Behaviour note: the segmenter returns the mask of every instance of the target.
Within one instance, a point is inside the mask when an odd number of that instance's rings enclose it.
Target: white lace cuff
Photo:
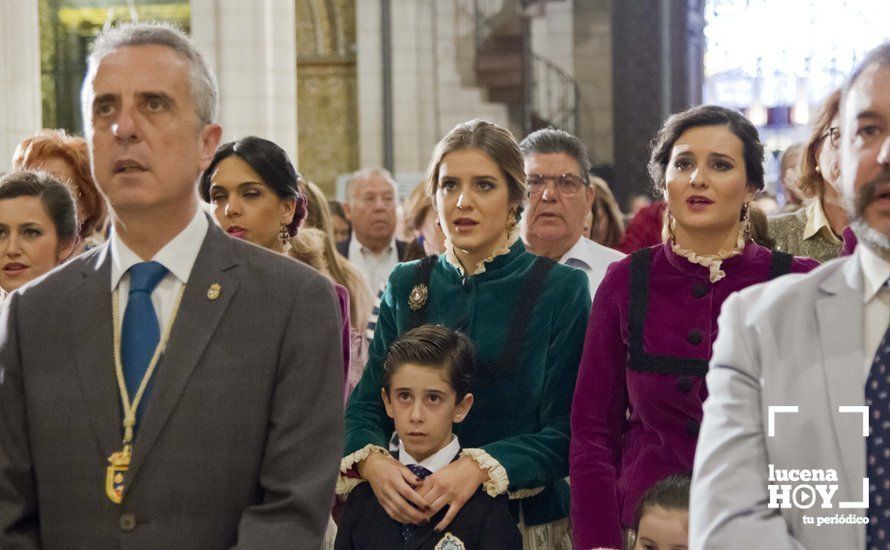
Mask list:
[[[349,494],[358,484],[367,481],[359,477],[348,477],[346,474],[358,463],[364,460],[373,452],[378,452],[384,454],[389,455],[388,451],[382,447],[371,444],[368,445],[341,459],[340,470],[335,489],[336,494],[341,495]]]
[[[536,488],[525,489],[521,489],[514,491],[508,493],[508,500],[515,500],[527,498],[532,497],[544,491],[544,487],[534,487]]]
[[[488,495],[492,497],[496,497],[506,491],[509,484],[508,476],[504,467],[494,458],[482,449],[474,448],[466,448],[461,451],[462,455],[467,456],[475,461],[483,470],[487,470],[490,478],[483,483],[483,488]]]

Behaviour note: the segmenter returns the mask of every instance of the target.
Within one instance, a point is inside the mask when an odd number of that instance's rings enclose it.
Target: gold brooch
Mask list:
[[[417,284],[412,289],[408,297],[408,304],[412,310],[416,311],[422,308],[426,303],[428,295],[428,287],[424,284]]]
[[[207,298],[211,300],[216,300],[220,295],[221,290],[221,286],[217,283],[212,283],[207,292]]]

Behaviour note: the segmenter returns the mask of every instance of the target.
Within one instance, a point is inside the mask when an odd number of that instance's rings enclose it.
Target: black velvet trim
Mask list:
[[[414,278],[414,283],[411,289],[408,290],[409,295],[415,286],[422,284],[426,286],[428,293],[427,302],[429,301],[430,281],[432,270],[438,259],[438,255],[430,255],[421,260],[415,269]],[[426,323],[428,310],[426,303],[422,307],[417,310],[411,309],[408,329],[416,328]]]
[[[791,266],[793,259],[793,255],[779,251],[773,251],[771,256],[770,279],[774,279],[787,274],[791,272]]]
[[[643,350],[643,329],[647,313],[649,272],[651,261],[651,249],[645,248],[631,254],[630,271],[629,314],[629,344],[628,368],[635,371],[690,376],[704,376],[708,369],[708,361],[703,359],[685,358],[649,355]]]
[[[480,375],[494,377],[509,371],[517,364],[523,341],[531,315],[538,301],[545,280],[556,262],[548,258],[538,257],[521,283],[512,320],[503,345],[503,354],[499,362],[478,361],[477,366]],[[425,283],[431,293],[430,282],[431,272],[437,260],[436,255],[423,258],[415,269],[414,286]],[[427,322],[427,309],[426,305],[418,310],[411,310],[408,329],[419,327]],[[465,331],[467,327],[451,327],[461,332]]]
[[[501,364],[502,370],[509,371],[518,363],[522,345],[531,315],[538,301],[544,281],[556,262],[551,259],[539,256],[535,261],[530,271],[525,277],[522,282],[509,331],[506,336]]]

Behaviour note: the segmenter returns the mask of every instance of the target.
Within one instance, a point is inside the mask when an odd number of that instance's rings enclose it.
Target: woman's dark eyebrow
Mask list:
[[[710,156],[726,159],[731,161],[736,162],[735,158],[729,155],[715,152],[710,154]]]

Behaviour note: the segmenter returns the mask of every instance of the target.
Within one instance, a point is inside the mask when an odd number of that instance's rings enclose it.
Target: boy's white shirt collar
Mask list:
[[[457,436],[452,433],[452,439],[450,443],[426,459],[420,462],[416,461],[405,449],[400,439],[398,451],[400,463],[407,466],[414,464],[421,466],[434,473],[451,463],[460,451],[460,445]]]

